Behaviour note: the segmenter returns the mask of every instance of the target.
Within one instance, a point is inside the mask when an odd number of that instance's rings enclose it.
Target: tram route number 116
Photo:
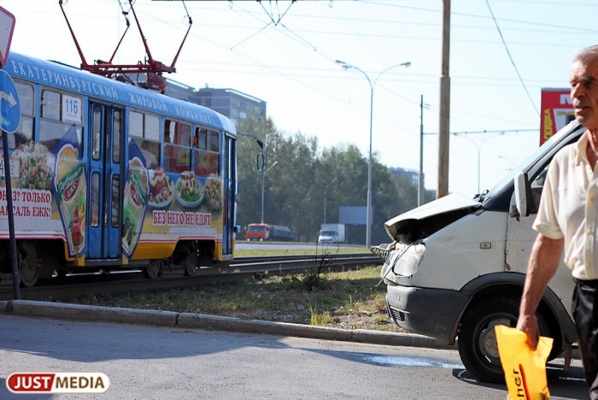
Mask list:
[[[9,168],[10,166],[11,176],[15,177],[15,171],[18,171],[20,167],[20,163],[19,160],[13,159],[12,160],[11,158]],[[0,150],[0,177],[4,178],[5,176],[4,158],[2,152],[2,150]],[[13,138],[13,144],[14,146],[14,135],[10,134],[9,135],[9,149],[10,147],[10,136],[12,136]]]

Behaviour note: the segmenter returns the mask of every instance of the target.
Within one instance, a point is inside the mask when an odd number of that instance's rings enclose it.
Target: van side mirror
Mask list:
[[[516,207],[520,217],[527,217],[530,213],[530,209],[528,206],[530,190],[528,178],[527,174],[523,172],[518,172],[514,179],[514,189],[515,201]]]

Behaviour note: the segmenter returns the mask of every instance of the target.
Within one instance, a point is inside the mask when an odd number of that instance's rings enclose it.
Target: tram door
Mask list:
[[[236,166],[234,160],[236,159],[235,154],[235,142],[230,136],[225,135],[223,154],[223,161],[224,165],[223,172],[223,218],[222,249],[223,255],[231,255],[233,250],[234,230],[235,203],[234,195],[235,189],[232,184],[236,182]]]
[[[90,171],[89,176],[89,199],[88,204],[89,216],[87,257],[91,259],[112,259],[120,257],[121,251],[121,237],[120,233],[121,221],[121,172],[123,125],[124,110],[96,103],[90,103],[89,128],[91,132],[89,158]]]

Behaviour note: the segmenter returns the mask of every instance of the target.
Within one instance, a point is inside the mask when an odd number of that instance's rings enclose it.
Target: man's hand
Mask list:
[[[523,332],[527,335],[527,341],[528,345],[532,351],[535,351],[539,340],[539,328],[537,318],[535,314],[529,315],[520,315],[517,324],[517,328]]]

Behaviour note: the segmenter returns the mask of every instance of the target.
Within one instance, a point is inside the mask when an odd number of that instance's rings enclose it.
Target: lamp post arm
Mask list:
[[[343,69],[347,70],[349,69],[353,69],[361,73],[367,80],[371,90],[373,90],[374,85],[371,80],[368,74],[360,68],[348,63],[341,60],[336,60],[336,63],[340,65]]]
[[[399,67],[404,67],[408,68],[411,64],[411,62],[404,62],[404,63],[393,65],[386,68],[379,73],[375,79],[372,85],[373,86],[375,86],[379,78],[386,72],[392,69]]]
[[[237,136],[252,138],[253,138],[261,149],[264,149],[265,145],[264,141],[256,136],[256,135],[244,133],[236,132]]]
[[[499,132],[494,135],[488,137],[483,139],[479,142],[471,138],[466,134],[462,134],[454,133],[453,135],[463,138],[467,139],[475,145],[477,152],[477,191],[479,195],[481,188],[481,181],[480,177],[481,173],[481,152],[482,148],[487,141],[492,138],[499,136],[504,135],[504,130],[503,132]]]

